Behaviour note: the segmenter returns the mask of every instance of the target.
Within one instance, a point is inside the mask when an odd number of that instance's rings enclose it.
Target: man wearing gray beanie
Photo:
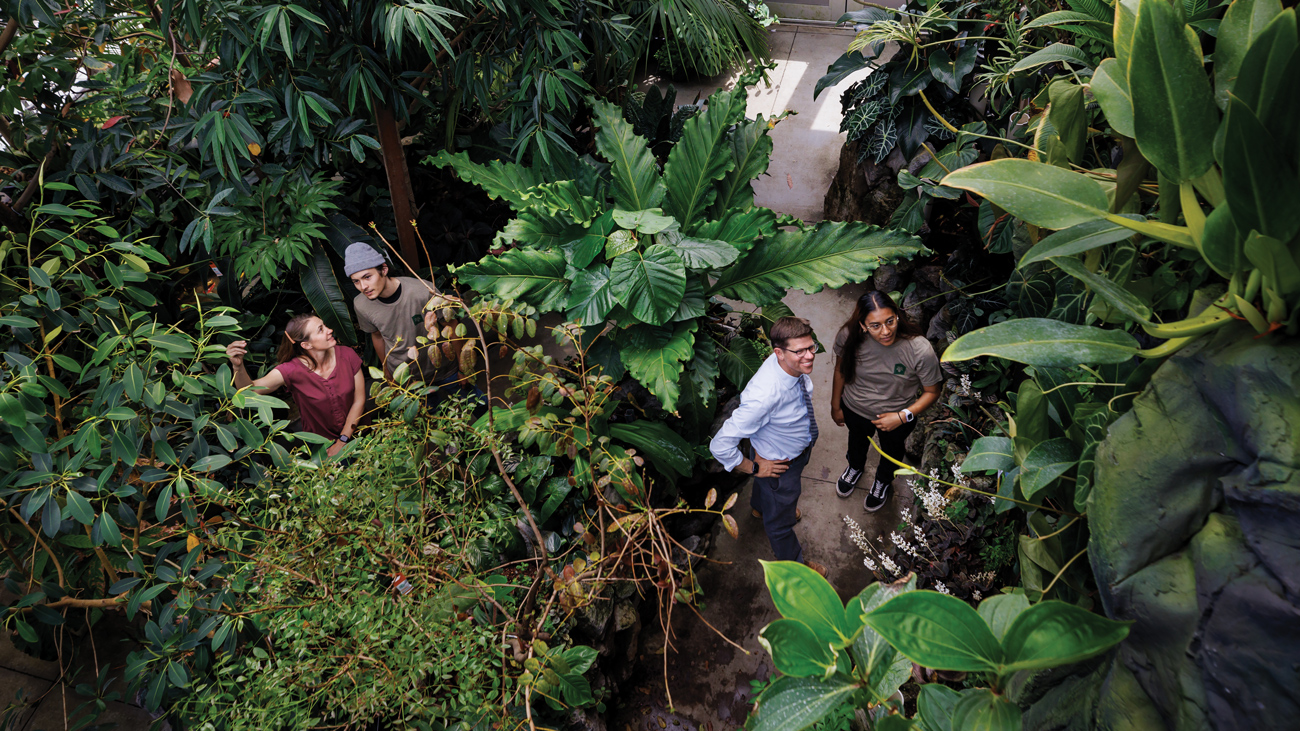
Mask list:
[[[432,293],[437,291],[433,283],[418,278],[389,276],[389,269],[383,254],[367,243],[358,242],[350,244],[345,253],[345,273],[360,293],[353,301],[361,330],[370,333],[373,346],[383,361],[385,377],[390,379],[398,366],[409,361],[412,374],[429,385],[454,380],[456,376],[456,364],[447,362],[441,370],[434,368],[424,348],[418,348],[417,336],[427,336],[428,330],[437,326],[435,312],[424,309]],[[417,358],[411,359],[411,348],[416,348]]]

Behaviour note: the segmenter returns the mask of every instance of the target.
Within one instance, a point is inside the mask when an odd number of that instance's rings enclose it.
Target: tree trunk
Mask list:
[[[412,272],[419,266],[417,238],[413,223],[415,206],[409,172],[398,126],[390,108],[380,105],[376,112],[376,121],[398,234],[400,255]]]

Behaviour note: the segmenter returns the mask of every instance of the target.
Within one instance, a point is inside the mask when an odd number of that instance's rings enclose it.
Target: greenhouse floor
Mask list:
[[[770,658],[757,641],[760,629],[779,617],[768,594],[759,560],[774,559],[760,523],[748,509],[750,485],[746,482],[733,513],[741,535],[735,541],[718,527],[709,558],[697,571],[703,593],[702,618],[745,650],[738,650],[684,608],[674,612],[673,635],[665,666],[663,632],[650,639],[638,659],[632,691],[620,693],[622,705],[614,714],[609,728],[619,731],[674,729],[716,731],[740,728],[748,714],[754,693],[750,680],[764,680],[772,674]],[[775,68],[769,85],[751,91],[748,114],[769,116],[787,109],[798,112],[777,125],[771,134],[775,147],[768,175],[755,183],[757,203],[813,222],[822,219],[823,198],[837,170],[845,135],[839,132],[841,91],[866,73],[855,75],[813,99],[814,84],[852,39],[852,30],[810,26],[782,25],[770,32]],[[834,485],[845,465],[847,430],[835,426],[830,416],[831,356],[821,354],[814,369],[814,407],[821,434],[804,475],[801,503],[803,519],[797,528],[807,558],[828,566],[828,577],[843,599],[851,598],[872,580],[858,549],[850,542],[844,516],[858,522],[874,540],[897,528],[913,501],[905,479],[897,478],[890,503],[878,513],[865,513],[861,488],[850,499],[838,499]],[[854,285],[810,295],[793,290],[783,299],[797,315],[809,319],[823,344],[831,341],[866,285]],[[698,92],[705,96],[729,78],[716,78],[700,84],[678,85],[678,102],[691,102]],[[879,458],[873,451],[867,463],[870,474]],[[672,708],[663,690],[666,673]]]

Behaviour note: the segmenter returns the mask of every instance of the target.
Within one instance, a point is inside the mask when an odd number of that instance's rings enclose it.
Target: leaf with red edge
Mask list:
[[[129,115],[120,115],[111,117],[101,125],[101,129],[108,129],[112,127],[122,120],[128,118]]]

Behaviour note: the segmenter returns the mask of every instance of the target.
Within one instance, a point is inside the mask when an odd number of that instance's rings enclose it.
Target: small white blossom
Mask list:
[[[971,379],[969,374],[962,374],[960,381],[960,385],[959,389],[962,394],[969,396],[971,392]]]
[[[916,548],[909,543],[906,538],[897,532],[891,532],[890,537],[891,542],[906,553],[920,560],[920,555]]]
[[[973,597],[976,602],[981,601],[982,597],[981,592],[976,588],[973,593]]]
[[[864,557],[863,562],[864,566],[873,572],[878,570],[876,563],[872,561],[870,557]]]
[[[880,557],[881,559],[881,563],[888,572],[893,575],[897,575],[899,572],[898,566],[889,557],[882,554]]]
[[[941,593],[950,595],[950,592],[943,582],[936,581],[935,587],[937,591]]]

